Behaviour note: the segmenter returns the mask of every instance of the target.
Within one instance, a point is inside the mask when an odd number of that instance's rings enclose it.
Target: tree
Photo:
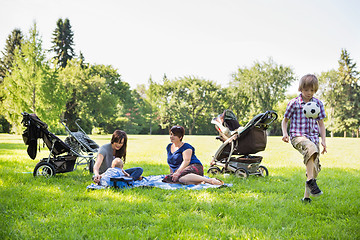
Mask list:
[[[5,95],[4,84],[3,84],[5,76],[11,73],[11,70],[13,65],[14,57],[16,49],[22,50],[21,49],[21,43],[23,36],[20,30],[18,29],[14,29],[8,37],[6,41],[5,48],[3,52],[2,50],[2,57],[0,60],[0,116],[0,132],[9,132],[10,128],[10,124],[9,123],[6,119],[3,112],[4,112],[4,106],[3,102],[5,98]]]
[[[154,99],[156,92],[156,85],[153,81],[151,75],[148,82],[149,83],[149,87],[147,91],[145,88],[144,92],[143,99],[147,99],[147,101],[149,104],[150,108],[148,113],[147,114],[147,119],[149,123],[149,133],[151,136],[154,127],[153,124],[155,119],[154,119],[156,111],[155,99]]]
[[[21,128],[21,118],[22,120],[21,112],[25,111],[39,114],[42,107],[42,96],[40,93],[41,85],[43,80],[47,75],[46,70],[45,55],[42,49],[42,42],[37,30],[36,23],[34,23],[34,26],[30,29],[29,36],[22,45],[21,52],[18,48],[15,52],[13,65],[11,75],[8,71],[4,81],[4,86],[6,89],[6,93],[3,107],[4,105],[7,120],[12,124],[12,131],[20,134]]]
[[[225,105],[224,109],[229,109],[233,111],[237,117],[239,122],[241,126],[245,126],[248,121],[251,117],[250,111],[252,106],[252,103],[250,98],[244,90],[236,87],[232,87],[235,85],[232,82],[231,86],[225,89],[222,99],[226,99],[224,105]]]
[[[338,130],[344,132],[344,136],[345,138],[348,131],[356,131],[358,136],[359,132],[360,106],[360,94],[359,77],[359,73],[356,69],[356,63],[354,63],[346,49],[342,49],[341,54],[340,60],[338,61],[339,65],[338,74],[339,74],[337,83],[336,84],[337,90],[335,93],[336,105],[337,107],[335,113],[335,125]]]
[[[58,65],[63,68],[65,68],[67,64],[68,61],[72,59],[75,55],[73,48],[74,43],[73,42],[73,37],[74,35],[71,29],[70,21],[66,18],[65,20],[59,19],[57,22],[57,26],[53,33],[53,38],[52,42],[53,44],[52,49],[55,53],[55,59],[58,60]]]
[[[147,88],[145,84],[141,84],[137,86],[136,91],[133,95],[135,99],[136,108],[139,109],[140,114],[143,119],[142,122],[142,128],[141,133],[147,134],[151,134],[159,132],[159,126],[157,120],[156,122],[157,116],[157,110],[155,102],[155,95],[156,91],[155,89],[157,84],[152,81],[151,75],[148,82],[150,86]]]
[[[3,81],[3,80],[8,72],[11,72],[11,69],[13,65],[15,51],[17,47],[18,48],[21,49],[21,42],[23,38],[23,37],[22,33],[20,29],[14,29],[8,37],[6,41],[6,43],[4,51],[2,51],[3,56],[0,60],[0,85]]]
[[[77,128],[75,124],[76,119],[80,118],[84,131],[90,132],[95,127],[97,132],[106,133],[112,133],[115,129],[119,128],[132,133],[138,133],[142,128],[141,124],[144,122],[137,106],[137,98],[131,90],[129,84],[121,80],[121,75],[112,66],[98,65],[92,65],[84,68],[82,60],[74,58],[70,60],[65,68],[61,68],[59,72],[59,78],[61,82],[64,82],[66,90],[66,106],[63,118],[67,120],[68,127],[73,130]],[[139,116],[134,121],[133,116]],[[126,115],[130,113],[131,117]]]
[[[247,113],[241,112],[242,118],[247,121],[257,114],[269,110],[273,110],[277,103],[283,99],[284,99],[286,90],[295,79],[292,68],[276,64],[271,58],[266,62],[255,62],[251,68],[240,68],[233,74],[233,78],[229,85],[233,89],[232,93],[234,98],[238,100],[237,104],[250,110]]]
[[[126,114],[130,113],[134,110],[135,100],[132,95],[133,93],[130,89],[130,85],[126,82],[122,81],[121,76],[116,69],[111,66],[99,65],[94,65],[90,67],[90,76],[95,76],[96,75],[106,80],[102,88],[107,92],[102,97],[102,99],[108,98],[113,100],[111,103],[103,102],[102,105],[103,108],[108,108],[109,111],[114,111],[114,113],[109,115],[102,115],[97,116],[95,120],[96,126],[101,128],[101,130],[106,132],[111,133],[117,128],[125,130],[126,126],[133,130],[132,124],[136,125],[137,123],[132,123],[126,116]]]
[[[208,132],[211,126],[210,122],[212,116],[218,114],[218,92],[219,86],[212,82],[207,80],[201,79],[191,76],[186,76],[181,78],[173,80],[163,79],[163,84],[158,87],[155,94],[156,104],[158,106],[158,113],[160,124],[163,128],[169,128],[173,125],[177,124],[182,125],[187,129],[189,134],[194,134]]]
[[[337,103],[337,97],[339,94],[339,90],[338,84],[339,74],[335,69],[326,72],[322,72],[318,78],[319,80],[319,89],[318,93],[320,94],[322,100],[324,101],[325,109],[327,117],[325,121],[326,127],[330,132],[331,130],[331,137],[333,137],[335,132],[339,132],[336,126],[335,125],[335,111]]]
[[[151,106],[147,100],[141,96],[139,92],[139,88],[135,89],[137,90],[132,90],[131,93],[132,100],[131,101],[132,105],[131,107],[128,103],[126,106],[128,111],[124,114],[125,116],[128,120],[125,125],[124,128],[125,131],[131,134],[144,134],[149,133],[149,128],[150,121],[148,118],[149,114],[151,111]]]
[[[83,69],[81,66],[81,60],[75,59],[70,60],[65,68],[60,68],[59,73],[59,81],[64,84],[65,92],[62,96],[65,98],[63,103],[65,106],[62,116],[70,130],[77,131],[77,126],[75,125],[75,121],[80,118],[82,122],[84,130],[88,131],[92,129],[92,124],[91,122],[94,118],[91,113],[102,107],[97,106],[102,101],[100,100],[99,85],[105,85],[105,80],[96,75],[92,76],[90,73],[90,69]],[[107,106],[111,105],[110,103],[103,107],[104,111]],[[86,107],[92,108],[90,110]],[[99,98],[99,101],[95,100]]]

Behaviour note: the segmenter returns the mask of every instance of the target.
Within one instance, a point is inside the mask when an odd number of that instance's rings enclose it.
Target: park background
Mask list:
[[[354,0],[336,1],[214,1],[210,0],[188,1],[143,0],[125,1],[73,1],[14,0],[0,2],[0,102],[0,235],[2,239],[288,239],[359,239],[359,141],[357,137],[359,132],[359,75],[356,63],[360,62],[359,2]],[[34,178],[32,172],[38,160],[49,155],[49,151],[41,146],[35,162],[28,157],[21,135],[23,129],[21,112],[35,113],[63,140],[67,135],[59,119],[67,119],[68,126],[74,130],[74,121],[79,118],[81,125],[99,145],[107,143],[114,129],[121,128],[129,134],[128,151],[126,167],[143,166],[145,176],[168,173],[165,146],[169,143],[168,130],[175,123],[186,127],[185,141],[195,146],[197,155],[207,170],[212,156],[221,143],[215,139],[216,131],[209,121],[227,108],[234,111],[242,125],[261,112],[274,109],[279,115],[279,120],[270,127],[267,148],[258,154],[264,157],[262,164],[270,170],[267,178],[250,177],[246,180],[224,175],[217,176],[233,187],[198,191],[149,189],[86,191],[86,186],[91,184],[91,175],[80,166],[74,171],[48,179]],[[317,74],[321,86],[316,96],[325,103],[326,113],[327,140],[328,153],[321,156],[322,170],[317,181],[325,194],[308,205],[301,204],[305,178],[301,155],[280,139],[280,123],[288,100],[298,95],[297,86],[298,80],[307,73]]]
[[[3,13],[1,17],[0,108],[0,132],[20,134],[23,129],[21,125],[21,112],[36,113],[40,119],[48,124],[50,130],[57,134],[66,133],[58,120],[66,119],[69,127],[75,130],[74,121],[79,118],[82,126],[89,134],[110,133],[117,127],[131,134],[166,134],[172,125],[179,124],[184,126],[187,134],[216,134],[210,120],[226,109],[234,110],[242,126],[258,113],[273,109],[281,116],[269,131],[269,135],[281,135],[280,122],[287,102],[298,94],[297,85],[300,77],[308,73],[316,74],[320,81],[320,88],[316,96],[324,102],[327,114],[326,125],[329,136],[359,136],[359,73],[356,65],[359,59],[359,32],[355,31],[359,16],[355,13],[359,3],[355,1],[326,1],[291,3],[284,1],[229,1],[222,3],[215,1],[185,1],[181,3],[169,1],[105,1],[100,4],[95,1],[66,1],[58,5],[51,1],[27,1],[18,0],[0,2]]]

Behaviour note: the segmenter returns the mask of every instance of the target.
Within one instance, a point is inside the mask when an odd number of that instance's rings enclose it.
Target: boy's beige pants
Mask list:
[[[302,136],[298,137],[296,137],[291,139],[291,143],[295,149],[296,149],[302,154],[304,159],[303,161],[306,166],[308,162],[312,155],[316,155],[314,159],[314,178],[316,178],[318,174],[321,170],[321,164],[320,166],[319,156],[320,150],[319,145],[314,143],[307,138]]]

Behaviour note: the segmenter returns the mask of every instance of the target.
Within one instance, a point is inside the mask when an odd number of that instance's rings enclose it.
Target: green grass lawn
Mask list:
[[[360,177],[360,139],[328,138],[328,153],[321,156],[322,169],[318,178],[318,183],[324,194],[305,205],[300,202],[304,192],[305,172],[301,155],[289,144],[283,143],[280,137],[268,137],[267,150],[258,154],[264,157],[262,164],[269,169],[269,176],[264,178],[252,176],[245,180],[229,176],[218,176],[227,183],[233,183],[232,187],[216,189],[196,190],[167,190],[151,188],[138,188],[122,190],[108,190],[87,191],[85,187],[91,183],[91,175],[80,166],[76,171],[57,175],[51,179],[34,178],[31,173],[40,158],[48,155],[49,150],[43,147],[35,160],[31,160],[26,153],[26,147],[22,141],[21,136],[0,134],[0,239],[360,239],[360,193],[359,189]],[[151,136],[129,135],[126,168],[138,166],[144,167],[144,176],[168,173],[165,148],[169,141],[169,136]],[[204,164],[207,171],[212,156],[221,144],[213,136],[185,136],[184,140],[195,147],[197,156]],[[100,145],[110,141],[110,135],[104,136],[90,136]]]

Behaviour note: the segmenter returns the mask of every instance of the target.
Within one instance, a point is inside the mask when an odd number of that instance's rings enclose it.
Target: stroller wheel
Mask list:
[[[234,173],[236,177],[242,178],[246,178],[249,177],[249,172],[244,168],[238,168]]]
[[[268,176],[269,172],[268,174],[268,169],[264,166],[260,165],[258,171],[259,175],[263,177]]]
[[[40,162],[35,166],[33,174],[34,177],[38,176],[42,176],[46,178],[49,178],[55,175],[56,173],[55,169],[53,165],[47,162]]]
[[[95,163],[94,159],[91,159],[89,162],[89,171],[92,175],[93,172],[93,168]]]
[[[214,167],[210,167],[207,172],[208,174],[213,175],[221,174],[221,170],[217,167],[213,166]]]

